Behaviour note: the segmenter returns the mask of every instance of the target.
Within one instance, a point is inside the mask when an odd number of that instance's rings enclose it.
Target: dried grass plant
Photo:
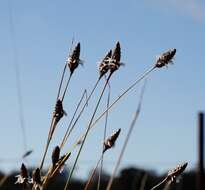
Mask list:
[[[171,49],[158,56],[154,65],[140,76],[129,86],[110,104],[111,89],[109,83],[113,75],[123,64],[121,61],[121,46],[119,42],[117,42],[114,48],[108,52],[100,62],[99,67],[99,75],[92,89],[88,95],[86,90],[84,90],[77,104],[74,112],[70,120],[61,142],[54,148],[51,157],[51,163],[46,173],[42,174],[43,167],[50,143],[53,137],[58,124],[65,115],[67,115],[64,109],[63,102],[66,96],[71,79],[75,71],[82,62],[80,58],[81,47],[80,42],[71,50],[64,66],[57,93],[54,112],[52,116],[47,139],[40,166],[34,169],[32,176],[29,175],[25,164],[21,165],[20,173],[17,177],[16,183],[20,184],[23,190],[43,190],[47,189],[49,182],[60,172],[71,155],[72,151],[78,147],[78,151],[65,185],[64,190],[70,189],[70,184],[73,173],[80,156],[86,140],[91,129],[105,116],[105,122],[103,136],[103,142],[101,154],[99,159],[85,186],[84,190],[87,190],[100,164],[100,172],[98,177],[97,188],[99,190],[101,185],[101,176],[103,165],[103,161],[105,152],[113,147],[120,133],[120,129],[111,136],[106,139],[108,116],[112,108],[130,91],[141,81],[147,77],[154,70],[166,67],[171,63],[173,63],[173,59],[176,53],[176,49]],[[99,94],[90,118],[86,127],[80,136],[70,148],[63,154],[63,148],[68,140],[79,120],[82,116],[99,83],[104,76],[105,78],[105,82]],[[112,185],[113,180],[118,170],[124,153],[141,109],[142,99],[144,92],[144,84],[141,94],[137,110],[130,126],[121,151],[113,172],[106,189],[110,190]],[[168,173],[164,180],[151,189],[155,189],[161,185],[168,182],[172,183],[185,169],[188,163],[179,166]],[[108,89],[108,95],[106,109],[95,119],[96,114],[106,89]],[[67,71],[69,71],[67,79],[65,80]],[[143,189],[145,185],[145,181],[141,188]]]

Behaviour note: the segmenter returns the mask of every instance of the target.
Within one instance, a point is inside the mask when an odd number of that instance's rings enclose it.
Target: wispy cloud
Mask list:
[[[205,21],[205,4],[204,0],[157,0],[153,2],[161,3],[159,4],[162,5],[166,7],[173,8],[178,12],[179,12],[184,15],[189,16],[196,20],[201,21]]]

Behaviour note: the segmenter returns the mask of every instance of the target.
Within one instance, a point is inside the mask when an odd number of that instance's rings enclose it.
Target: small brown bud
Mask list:
[[[119,68],[122,64],[121,62],[120,64],[121,54],[121,49],[120,44],[118,41],[113,51],[109,64],[109,68],[111,73],[112,73],[117,70],[119,69]]]
[[[115,62],[119,63],[121,58],[121,49],[119,40],[116,44],[116,45],[113,51],[112,58]]]
[[[55,119],[55,123],[56,125],[65,114],[66,114],[63,108],[63,105],[61,100],[59,99],[58,99],[55,106],[55,110],[54,111],[53,116]]]
[[[22,163],[21,168],[21,174],[20,172],[21,177],[27,179],[28,177],[28,172],[26,166],[25,167],[24,163]]]
[[[115,142],[117,139],[121,131],[121,129],[119,129],[119,130],[112,135],[113,136],[108,137],[104,143],[104,148],[103,152],[104,152],[109,149],[113,147],[115,143]]]
[[[59,146],[56,146],[53,151],[52,154],[52,162],[53,166],[55,166],[59,159],[60,155],[60,150]]]

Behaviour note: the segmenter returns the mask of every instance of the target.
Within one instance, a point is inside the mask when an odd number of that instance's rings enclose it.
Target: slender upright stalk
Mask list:
[[[145,173],[142,178],[140,186],[140,190],[144,190],[145,188],[146,183],[148,176],[149,175]]]
[[[63,82],[64,78],[67,65],[66,63],[64,66],[64,67],[63,71],[60,82],[57,95],[56,102],[59,98],[60,94]]]
[[[99,165],[101,160],[102,160],[102,154],[101,156],[96,165],[96,166],[92,172],[84,188],[84,190],[88,190],[88,188],[90,185],[92,181],[97,169]]]
[[[70,84],[70,80],[71,78],[73,73],[70,73],[68,80],[66,84],[66,87],[65,88],[61,99],[63,103],[64,98],[68,88],[69,82]]]
[[[48,135],[46,146],[44,151],[42,160],[40,166],[40,171],[43,167],[43,166],[45,159],[48,149],[49,145],[53,135],[54,129],[53,130],[54,125],[53,127],[54,121],[54,116],[52,116],[51,122]],[[59,98],[62,87],[63,81],[65,76],[66,66],[68,64],[65,64],[62,74],[58,90],[57,95],[56,102]],[[69,81],[70,81],[71,76],[70,74],[68,82]]]
[[[5,175],[1,178],[0,183],[0,188],[3,187],[4,183],[6,182],[9,177],[8,173],[7,175]]]
[[[71,178],[73,174],[74,170],[78,160],[83,147],[88,134],[94,118],[98,108],[103,95],[105,90],[110,78],[111,78],[112,74],[113,73],[110,73],[101,93],[97,103],[94,111],[90,121],[86,130],[86,132],[82,142],[76,158],[74,164],[72,168],[68,179],[64,188],[64,190],[68,189],[69,183],[70,185]]]
[[[112,185],[112,183],[117,172],[123,156],[124,152],[126,148],[132,132],[134,128],[136,122],[138,118],[141,108],[142,101],[144,93],[145,87],[145,83],[144,85],[141,92],[139,103],[133,119],[127,134],[126,137],[125,141],[122,148],[119,156],[113,173],[112,176],[111,176],[107,186],[106,190],[110,190]]]
[[[103,140],[102,149],[102,153],[101,157],[102,157],[100,165],[100,170],[98,180],[97,186],[97,190],[101,189],[100,188],[101,176],[103,168],[104,151],[104,144],[106,137],[107,130],[108,118],[108,112],[109,114],[108,109],[106,113],[105,124],[104,129]],[[107,108],[109,107],[110,99],[111,89],[109,83],[108,84],[108,91],[107,104]]]
[[[95,84],[91,92],[83,106],[81,110],[76,119],[71,127],[68,128],[71,128],[73,131],[73,129],[81,116],[84,110],[87,105],[95,90],[100,80],[100,77]],[[61,149],[64,145],[68,137],[68,134],[64,142],[63,141],[63,146],[62,144]]]
[[[156,66],[152,67],[149,69],[143,74],[132,84],[119,96],[118,97],[100,116],[94,121],[91,127],[91,128],[95,126],[99,120],[103,118],[107,111],[111,110],[112,107],[119,102],[119,100],[123,97],[132,89],[142,80],[157,67],[154,67]]]
[[[162,185],[166,182],[167,182],[167,177],[165,178],[160,182],[158,184],[151,188],[151,190],[155,190],[156,189]]]
[[[110,108],[113,108],[115,104],[117,104],[121,99],[123,97],[132,89],[142,80],[157,67],[154,66],[149,69],[143,74],[132,84],[117,98],[116,99],[101,115],[93,122],[90,128],[93,128],[97,123],[98,122],[102,119],[107,112],[108,111],[112,109]],[[85,134],[85,133],[81,135],[79,139],[78,139],[76,143],[73,147],[74,149],[77,146],[80,141],[84,138]]]
[[[165,186],[163,190],[169,190],[172,183],[171,181],[168,181]]]
[[[71,127],[73,128],[70,128],[72,123],[79,108],[82,102],[82,101],[84,98],[87,92],[85,89],[81,97],[79,102],[78,103],[73,115],[71,120],[70,121],[70,122],[68,126],[65,134],[61,143],[60,148],[61,150],[67,140],[71,133],[74,128],[74,126]]]

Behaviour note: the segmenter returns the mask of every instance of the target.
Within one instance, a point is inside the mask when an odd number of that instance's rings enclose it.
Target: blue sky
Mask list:
[[[59,142],[72,115],[73,110],[85,87],[89,92],[98,76],[97,63],[104,55],[119,40],[122,47],[122,61],[127,65],[116,72],[111,81],[112,101],[143,72],[154,64],[157,55],[170,48],[176,48],[177,52],[174,65],[154,72],[149,76],[141,114],[131,138],[122,163],[121,167],[130,166],[144,167],[161,171],[165,171],[179,163],[186,161],[190,163],[190,169],[196,166],[197,152],[196,138],[197,134],[196,127],[197,111],[205,109],[204,97],[205,91],[203,83],[205,79],[204,53],[205,45],[205,3],[201,0],[178,0],[134,1],[111,0],[98,1],[90,0],[50,1],[2,0],[0,4],[0,61],[1,65],[0,74],[1,91],[0,96],[1,134],[0,143],[1,157],[0,168],[8,172],[20,166],[23,149],[22,136],[19,119],[15,70],[16,63],[19,67],[28,148],[33,149],[34,153],[30,156],[29,165],[33,166],[39,163],[46,140],[50,120],[61,72],[71,44],[72,38],[81,42],[81,58],[85,61],[84,66],[79,68],[73,76],[65,102],[64,108],[68,112],[68,116],[59,126],[52,144],[51,149]],[[109,117],[109,134],[120,127],[122,128],[122,134],[114,149],[107,154],[105,164],[105,170],[111,172],[135,110],[139,99],[140,84],[114,108]],[[100,154],[103,128],[103,120],[90,134],[84,150],[80,158],[75,176],[86,176],[90,168],[94,166]],[[91,110],[103,84],[101,82],[90,105],[90,109],[85,113],[66,148],[64,152],[86,126],[87,121],[91,116]],[[98,114],[105,109],[106,102],[106,95],[101,104]],[[11,17],[14,22],[9,22]],[[51,163],[49,157],[47,163]]]

